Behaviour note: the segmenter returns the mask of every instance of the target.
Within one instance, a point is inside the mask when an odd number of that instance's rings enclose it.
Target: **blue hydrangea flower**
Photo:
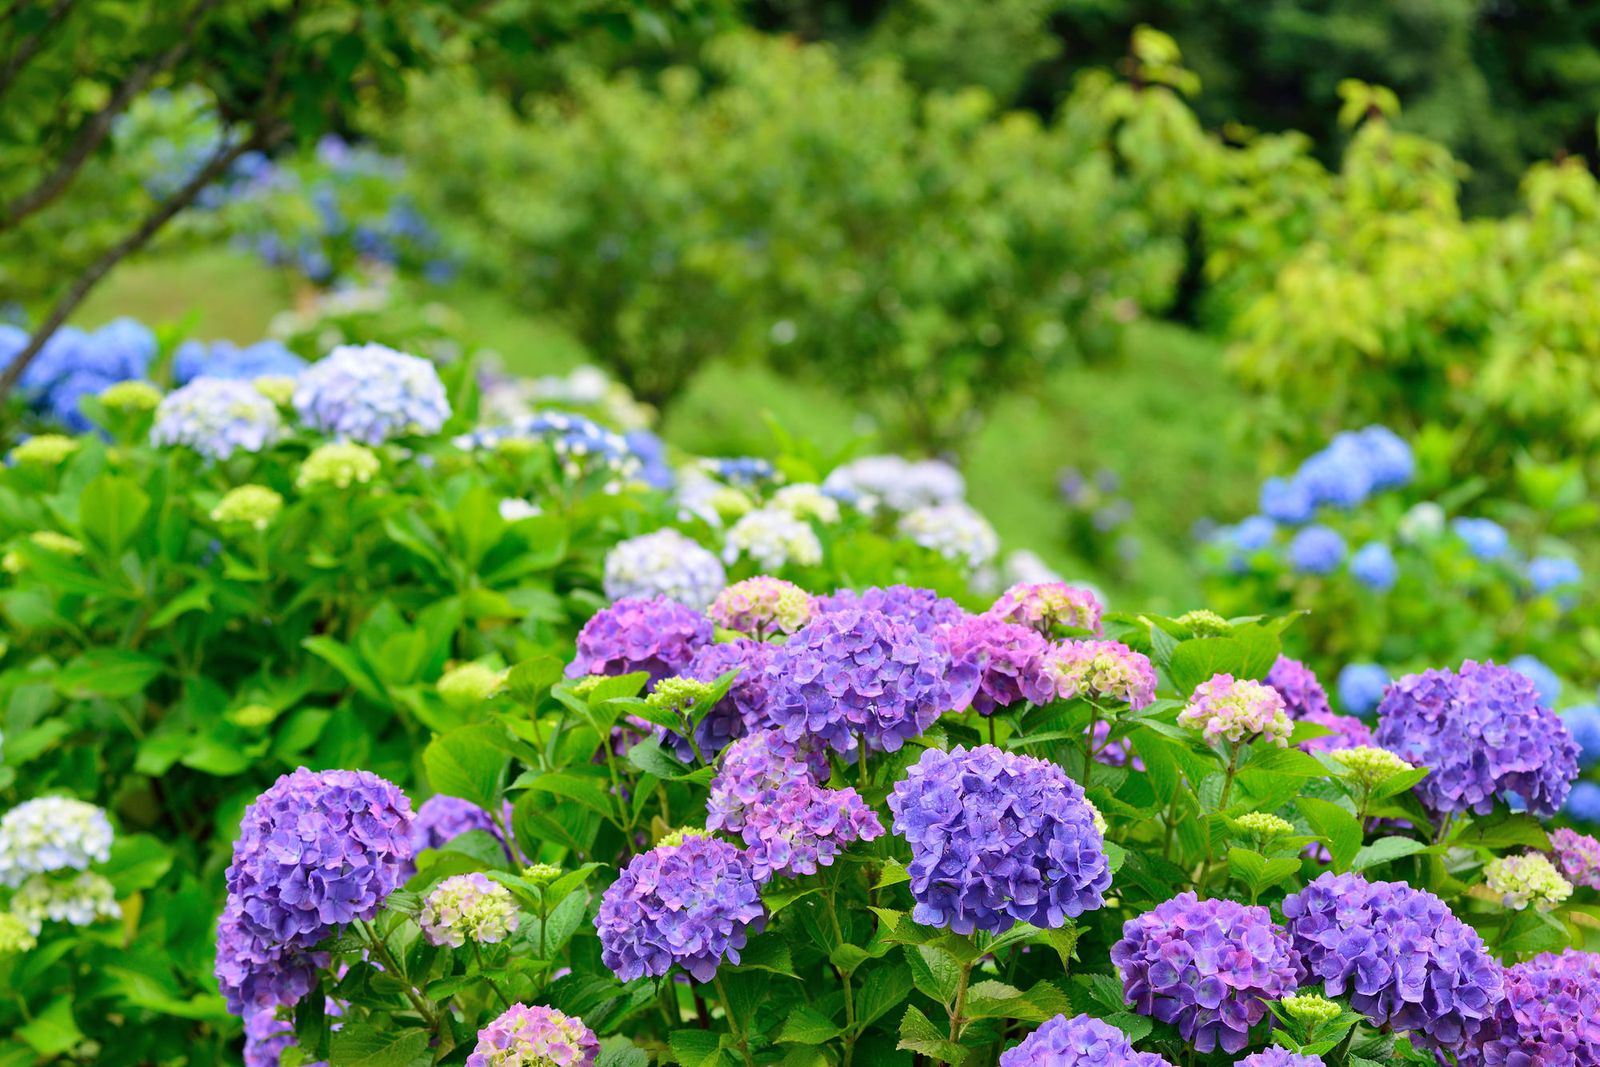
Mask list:
[[[375,343],[362,346],[341,345],[299,375],[292,403],[304,424],[339,438],[374,446],[397,436],[436,434],[451,415],[450,402],[432,362]]]
[[[1397,882],[1370,882],[1357,873],[1338,875],[1327,873],[1283,901],[1282,911],[1299,960],[1301,986],[1321,982],[1331,998],[1349,994],[1351,1005],[1377,1026],[1408,1033],[1428,1046],[1452,1050],[1467,1048],[1494,1012],[1504,992],[1501,968],[1474,929],[1457,919],[1437,896]]]
[[[859,592],[845,588],[814,599],[815,613],[840,612],[854,610],[866,610],[879,612],[909,624],[918,631],[929,634],[962,618],[966,613],[954,600],[941,596],[935,590],[903,585],[869,587]]]
[[[1310,520],[1315,510],[1315,503],[1304,484],[1296,480],[1274,477],[1266,480],[1261,487],[1258,505],[1262,516],[1277,523],[1295,526]]]
[[[1389,672],[1377,663],[1351,663],[1342,668],[1337,678],[1337,686],[1340,702],[1346,712],[1363,717],[1371,714],[1377,707],[1390,683]]]
[[[1297,1054],[1281,1046],[1273,1046],[1260,1052],[1255,1053],[1240,1060],[1234,1067],[1325,1067],[1325,1063],[1320,1056],[1309,1054]]]
[[[93,395],[118,382],[145,378],[158,346],[151,330],[132,319],[120,318],[89,334],[74,327],[64,327],[54,332],[20,377],[19,387],[35,410],[78,432],[91,428],[87,418],[79,408],[79,402],[85,395]],[[30,334],[13,326],[0,324],[0,367],[8,366],[27,344]]]
[[[624,598],[595,614],[580,631],[576,643],[576,658],[566,669],[567,678],[577,678],[586,675],[619,675],[642,671],[649,672],[651,683],[683,671],[699,649],[712,641],[713,629],[710,620],[682,604],[662,596],[646,599]]]
[[[1582,767],[1587,768],[1600,761],[1600,705],[1586,704],[1567,708],[1561,714],[1562,719],[1579,747],[1579,762]]]
[[[236,451],[259,452],[274,443],[281,434],[282,422],[276,407],[248,383],[201,377],[167,395],[158,406],[151,432],[152,443],[158,446],[183,445],[210,459],[225,460]]]
[[[1295,990],[1298,959],[1288,934],[1275,924],[1267,908],[1218,899],[1202,901],[1188,891],[1125,923],[1122,938],[1111,947],[1111,959],[1121,975],[1125,999],[1137,1012],[1176,1026],[1182,1037],[1204,1054],[1219,1047],[1234,1054],[1248,1044],[1250,1028],[1266,1017],[1267,1003]]]
[[[1505,997],[1476,1042],[1462,1050],[1459,1061],[1463,1067],[1578,1067],[1600,1063],[1600,955],[1569,949],[1559,955],[1546,953],[1508,968],[1505,975]]]
[[[277,340],[264,340],[243,348],[228,340],[205,341],[189,340],[179,346],[173,357],[173,378],[180,386],[200,377],[236,380],[250,380],[262,377],[296,377],[308,364]]]
[[[1491,561],[1506,557],[1510,551],[1509,533],[1499,524],[1487,518],[1458,517],[1452,521],[1451,528],[1466,545],[1470,553],[1480,560]]]
[[[923,732],[944,712],[965,709],[975,693],[979,672],[969,664],[955,663],[934,639],[899,620],[874,610],[824,612],[793,636],[776,652],[765,673],[769,696],[767,716],[792,745],[819,744],[843,753],[854,753],[863,741],[870,751],[897,751],[907,739]]]
[[[703,612],[727,582],[724,568],[715,555],[675,529],[664,528],[654,532],[618,542],[605,556],[603,585],[606,595],[613,600],[663,595]]]
[[[1588,781],[1579,781],[1572,787],[1563,810],[1565,814],[1578,821],[1589,823],[1600,823],[1600,784]]]
[[[1583,578],[1582,569],[1576,561],[1562,557],[1543,556],[1535,558],[1528,563],[1528,578],[1535,591],[1541,594],[1557,591],[1580,585]]]
[[[708,458],[701,461],[702,468],[729,485],[756,486],[776,479],[776,469],[770,461],[759,457],[728,457],[724,458]]]
[[[626,431],[624,438],[630,450],[639,463],[638,479],[646,485],[657,490],[669,491],[674,487],[676,480],[673,470],[667,461],[666,446],[660,437],[648,430],[636,428]]]
[[[1277,522],[1265,515],[1252,515],[1230,528],[1229,536],[1233,546],[1244,552],[1257,551],[1271,546],[1275,539],[1277,530]]]
[[[1533,682],[1541,703],[1546,707],[1554,708],[1562,691],[1562,681],[1554,671],[1535,656],[1528,654],[1515,656],[1507,665]]]
[[[1020,1044],[1002,1054],[998,1067],[1172,1067],[1168,1062],[1157,1054],[1136,1052],[1123,1031],[1090,1016],[1081,1014],[1070,1018],[1059,1014],[1043,1024]]]
[[[660,977],[677,963],[699,982],[709,982],[724,959],[737,964],[749,933],[760,931],[766,916],[748,859],[733,844],[711,837],[685,836],[680,844],[664,844],[634,857],[613,884],[605,890],[595,922],[605,964],[624,982],[644,976]]]
[[[1349,567],[1352,575],[1365,586],[1376,591],[1386,591],[1392,588],[1398,579],[1399,570],[1390,547],[1382,542],[1369,542],[1361,547],[1351,558]]]
[[[1430,774],[1414,788],[1420,799],[1435,813],[1491,813],[1496,800],[1517,796],[1535,815],[1552,816],[1560,809],[1577,774],[1578,747],[1559,716],[1541,704],[1532,682],[1513,669],[1467,660],[1459,672],[1435,669],[1404,677],[1391,686],[1379,707],[1375,743],[1415,765],[1429,768]]]
[[[1297,572],[1314,575],[1325,575],[1334,572],[1344,559],[1346,548],[1343,538],[1330,528],[1318,524],[1301,529],[1291,541],[1288,550],[1290,562]]]
[[[1415,473],[1415,458],[1410,444],[1386,427],[1374,425],[1357,432],[1353,436],[1356,445],[1364,456],[1373,488],[1378,490],[1396,488],[1409,484]]]
[[[458,448],[486,450],[511,447],[515,442],[544,443],[554,453],[563,473],[571,479],[600,473],[614,480],[628,480],[638,476],[642,466],[624,436],[608,429],[583,416],[561,411],[543,411],[519,417],[506,424],[483,428],[455,439]]]
[[[969,751],[960,745],[949,752],[929,748],[895,785],[888,801],[895,831],[909,843],[913,857],[908,869],[916,922],[968,934],[979,928],[996,934],[1020,921],[1051,929],[1102,905],[1111,877],[1102,834],[1081,789],[1057,764],[983,745]]]
[[[1374,474],[1370,467],[1368,454],[1353,434],[1340,434],[1325,448],[1304,461],[1295,477],[1316,504],[1326,504],[1343,508],[1354,507],[1367,499],[1374,487]]]

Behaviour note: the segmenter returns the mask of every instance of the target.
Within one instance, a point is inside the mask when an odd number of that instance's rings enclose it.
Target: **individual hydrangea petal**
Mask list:
[[[1102,605],[1092,590],[1060,582],[1037,584],[1019,583],[1008,588],[994,603],[989,612],[1007,621],[1032,627],[1047,637],[1054,637],[1059,629],[1089,630],[1098,635],[1103,632],[1101,623]]]
[[[292,402],[302,422],[308,426],[339,438],[374,446],[397,436],[436,434],[450,417],[451,407],[439,375],[431,362],[375,343],[361,346],[340,346],[299,374]]]
[[[603,585],[606,595],[613,600],[665,596],[699,611],[704,611],[725,584],[726,576],[722,565],[713,554],[675,529],[666,528],[652,533],[619,542],[608,553],[605,560]]]
[[[1457,1051],[1469,1046],[1501,1000],[1504,986],[1500,967],[1474,930],[1456,918],[1437,896],[1397,882],[1370,882],[1357,873],[1337,875],[1328,872],[1284,900],[1282,908],[1287,928],[1300,958],[1299,980],[1302,987],[1321,982],[1330,997],[1350,996],[1350,1005],[1377,1026],[1408,1033],[1428,1046]]]
[[[67,870],[86,870],[92,863],[107,862],[115,834],[104,810],[94,805],[68,797],[48,796],[27,801],[8,811],[0,821],[0,885],[16,888],[32,875]]]
[[[1254,681],[1234,678],[1227,674],[1219,674],[1198,685],[1188,705],[1179,714],[1177,724],[1201,731],[1209,743],[1225,742],[1236,744],[1261,740],[1286,748],[1292,727],[1285,710],[1284,700],[1273,687]]]
[[[1235,1054],[1249,1042],[1249,1030],[1267,1014],[1266,1002],[1295,991],[1298,957],[1287,932],[1275,924],[1268,909],[1227,900],[1201,900],[1188,891],[1125,923],[1122,938],[1111,948],[1111,958],[1122,978],[1125,999],[1135,1011],[1174,1026],[1202,1054],[1219,1048]]]
[[[1475,1041],[1458,1052],[1461,1067],[1583,1067],[1600,1063],[1600,955],[1570,949],[1559,955],[1544,954],[1505,970],[1504,996]]]
[[[1564,878],[1575,886],[1600,889],[1600,840],[1565,827],[1550,831],[1549,836],[1552,856]]]
[[[1329,728],[1332,733],[1302,742],[1299,747],[1307,753],[1370,745],[1372,740],[1370,728],[1356,717],[1339,715],[1332,711],[1326,692],[1311,669],[1299,661],[1280,655],[1264,680],[1283,698],[1287,713],[1293,720],[1309,722]]]
[[[1080,697],[1093,701],[1125,702],[1132,711],[1142,710],[1154,701],[1157,681],[1154,669],[1148,658],[1119,642],[1094,640],[1067,640],[1052,646],[1043,659],[1044,671],[1059,698],[1068,700]]]
[[[732,584],[717,594],[708,612],[713,621],[722,628],[750,635],[759,639],[779,634],[792,635],[810,621],[816,609],[811,596],[793,583],[767,576],[758,576]]]
[[[974,570],[985,566],[994,559],[999,549],[999,539],[989,521],[963,501],[953,501],[948,503],[919,507],[904,515],[898,525],[899,532],[917,544],[953,561],[960,562]]]
[[[908,868],[916,922],[969,934],[976,928],[998,933],[1019,921],[1053,929],[1084,912],[1102,907],[1111,876],[1102,837],[1080,787],[1056,764],[983,745],[973,749],[927,750],[895,785],[888,801],[895,831],[909,843],[913,858]]]
[[[477,1044],[466,1062],[466,1067],[594,1067],[600,1051],[598,1038],[582,1021],[545,1006],[530,1007],[519,1003],[512,1006],[479,1031]]]
[[[279,440],[282,430],[282,421],[276,407],[246,382],[207,378],[200,378],[164,397],[157,409],[150,442],[157,446],[183,445],[210,459],[225,460],[238,451],[257,453]]]
[[[893,585],[885,587],[869,587],[859,592],[848,589],[840,589],[831,594],[815,598],[816,613],[868,610],[882,613],[910,625],[919,632],[930,634],[956,622],[966,614],[959,604],[931,589],[901,585]]]
[[[649,673],[651,682],[679,673],[691,662],[696,652],[713,640],[712,622],[692,609],[664,596],[646,599],[632,598],[621,599],[593,616],[578,633],[576,659],[565,669],[568,679],[591,675],[621,675],[641,671]]]
[[[680,843],[664,844],[634,857],[604,893],[595,922],[601,944],[603,963],[623,981],[665,975],[675,963],[700,982],[708,982],[724,959],[737,964],[749,933],[759,931],[766,917],[748,859],[733,844],[714,838],[688,835]]]
[[[1390,687],[1378,709],[1379,724],[1374,736],[1376,744],[1431,772],[1415,789],[1418,796],[1434,813],[1491,813],[1496,800],[1517,794],[1530,812],[1546,818],[1562,807],[1577,773],[1578,746],[1560,717],[1541,704],[1532,682],[1513,669],[1468,660],[1459,671],[1430,670],[1402,678]]]
[[[462,947],[468,940],[482,945],[502,942],[518,928],[519,918],[516,902],[506,887],[490,880],[481,871],[447,877],[431,890],[425,900],[418,922],[430,943],[441,946]]]
[[[999,1067],[1172,1067],[1158,1054],[1137,1052],[1122,1031],[1088,1015],[1067,1016],[1057,1015],[1043,1024],[1020,1044],[1002,1054]]]
[[[996,710],[1024,702],[1043,705],[1053,699],[1055,686],[1044,670],[1045,658],[1051,647],[1036,630],[986,614],[964,616],[938,631],[937,640],[955,662],[967,665],[978,674],[978,688],[972,699],[972,706],[983,715],[992,715]]]

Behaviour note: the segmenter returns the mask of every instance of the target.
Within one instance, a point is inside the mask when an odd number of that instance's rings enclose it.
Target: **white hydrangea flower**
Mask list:
[[[817,521],[826,525],[838,522],[841,514],[838,500],[826,494],[820,486],[810,483],[798,483],[778,489],[772,496],[771,505],[789,513],[799,519]]]
[[[904,515],[899,524],[899,532],[915,542],[952,560],[964,561],[969,568],[978,569],[992,561],[999,549],[998,537],[989,522],[966,503],[956,502],[920,507]]]
[[[663,595],[698,610],[704,610],[726,583],[726,573],[715,555],[675,529],[667,528],[652,533],[620,542],[611,549],[605,560],[603,588],[612,600]]]
[[[965,482],[960,472],[950,465],[938,460],[912,461],[896,455],[865,456],[837,468],[824,479],[823,489],[830,494],[855,502],[863,511],[872,512],[880,505],[894,512],[909,512],[918,508],[961,501],[965,498]]]
[[[44,921],[65,922],[75,926],[88,926],[98,921],[120,919],[122,915],[121,905],[116,901],[114,887],[102,874],[84,872],[69,880],[61,881],[40,874],[30,878],[13,894],[11,912],[21,918],[35,936],[40,932]]]
[[[729,564],[743,556],[756,562],[760,569],[767,572],[779,571],[791,563],[800,566],[816,566],[822,562],[822,547],[820,541],[811,526],[785,511],[769,506],[752,511],[740,518],[727,533],[724,557]]]
[[[109,858],[114,833],[105,812],[97,806],[67,797],[50,796],[27,801],[8,812],[0,821],[0,884],[16,887],[31,875],[69,869],[84,870],[93,862],[104,862]]]
[[[498,508],[501,518],[508,522],[514,522],[541,515],[542,509],[528,500],[521,498],[506,498],[501,501]]]

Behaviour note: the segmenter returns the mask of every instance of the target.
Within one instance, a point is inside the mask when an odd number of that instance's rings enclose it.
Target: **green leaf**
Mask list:
[[[965,1051],[959,1044],[949,1041],[944,1032],[933,1024],[916,1006],[910,1006],[901,1020],[897,1048],[916,1052],[942,1063],[959,1064],[965,1057]]]
[[[155,886],[172,866],[173,855],[170,849],[150,834],[120,835],[115,839],[108,862],[98,867],[116,889],[119,898]]]
[[[362,659],[352,648],[326,636],[308,637],[301,642],[303,647],[335,668],[354,689],[369,700],[380,705],[386,705],[388,701],[384,687]]]
[[[778,936],[769,934],[764,936],[757,936],[740,952],[739,970],[760,970],[789,977],[796,977],[788,945]]]
[[[330,1067],[424,1067],[432,1062],[429,1032],[418,1029],[379,1029],[370,1025],[347,1025],[332,1037],[329,1060]]]
[[[644,772],[666,780],[676,780],[684,778],[695,772],[679,761],[654,739],[635,744],[628,750],[627,757],[629,763]]]
[[[54,684],[60,693],[72,699],[83,700],[93,696],[126,697],[139,693],[163,672],[164,666],[160,660],[141,653],[111,647],[91,648],[75,658],[55,674]]]
[[[72,1000],[66,996],[54,1000],[28,1022],[16,1028],[15,1035],[41,1055],[52,1059],[63,1055],[83,1042],[84,1036],[74,1020]]]
[[[968,1018],[996,1018],[1011,1019],[1040,1024],[1058,1014],[1071,1014],[1071,1003],[1066,994],[1049,982],[1041,981],[1025,992],[1000,981],[986,980],[974,984],[969,988],[966,1012]]]
[[[916,988],[932,999],[947,1006],[953,1004],[961,979],[961,969],[957,961],[941,948],[927,944],[908,947],[905,952]]]
[[[672,1055],[676,1062],[686,1067],[713,1067],[721,1060],[721,1040],[718,1034],[709,1031],[679,1028],[671,1033],[669,1040]]]
[[[423,763],[429,783],[436,792],[470,801],[488,810],[498,807],[500,788],[510,756],[504,751],[505,733],[503,727],[488,723],[476,723],[460,727],[434,738],[423,753]]]
[[[913,989],[911,970],[906,965],[890,963],[876,968],[863,976],[861,987],[855,996],[856,1020],[858,1028],[864,1030],[879,1018],[903,1002]]]
[[[810,1045],[820,1045],[833,1039],[843,1033],[843,1028],[814,1007],[803,1006],[788,1013],[775,1038],[777,1042]]]
[[[1336,872],[1345,873],[1361,847],[1363,836],[1362,827],[1353,814],[1333,802],[1311,797],[1298,797],[1296,805],[1310,827],[1327,845]]]
[[[1269,859],[1254,850],[1235,847],[1229,849],[1228,856],[1230,871],[1247,885],[1254,897],[1300,871],[1301,864],[1298,859],[1284,857]]]
[[[1227,637],[1192,638],[1179,643],[1173,652],[1168,672],[1179,693],[1188,695],[1201,683],[1218,674],[1230,674],[1236,678],[1257,679],[1264,677],[1281,650],[1281,643],[1275,634],[1264,628],[1254,627],[1249,629],[1237,628]]]
[[[637,1047],[626,1037],[613,1036],[600,1039],[601,1050],[594,1067],[649,1067],[649,1055],[645,1050]]]
[[[86,485],[79,502],[79,522],[87,539],[109,558],[116,558],[141,524],[149,508],[150,499],[131,478],[102,474]]]
[[[563,677],[563,663],[554,657],[542,656],[519,663],[508,672],[505,683],[508,694],[520,704],[531,707],[537,705],[542,695]]]
[[[1378,839],[1358,851],[1352,861],[1351,870],[1360,871],[1407,856],[1429,851],[1429,845],[1413,839],[1395,836],[1386,836]]]
[[[1498,941],[1498,950],[1501,955],[1510,959],[1529,956],[1537,953],[1557,950],[1568,945],[1569,939],[1564,928],[1553,918],[1532,908],[1516,913]]]

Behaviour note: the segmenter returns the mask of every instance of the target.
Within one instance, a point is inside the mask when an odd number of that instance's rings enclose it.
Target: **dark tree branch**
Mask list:
[[[50,34],[68,14],[75,0],[57,0],[47,18],[46,24],[36,33],[21,40],[14,51],[0,67],[0,95],[4,94],[21,71],[43,47]]]

